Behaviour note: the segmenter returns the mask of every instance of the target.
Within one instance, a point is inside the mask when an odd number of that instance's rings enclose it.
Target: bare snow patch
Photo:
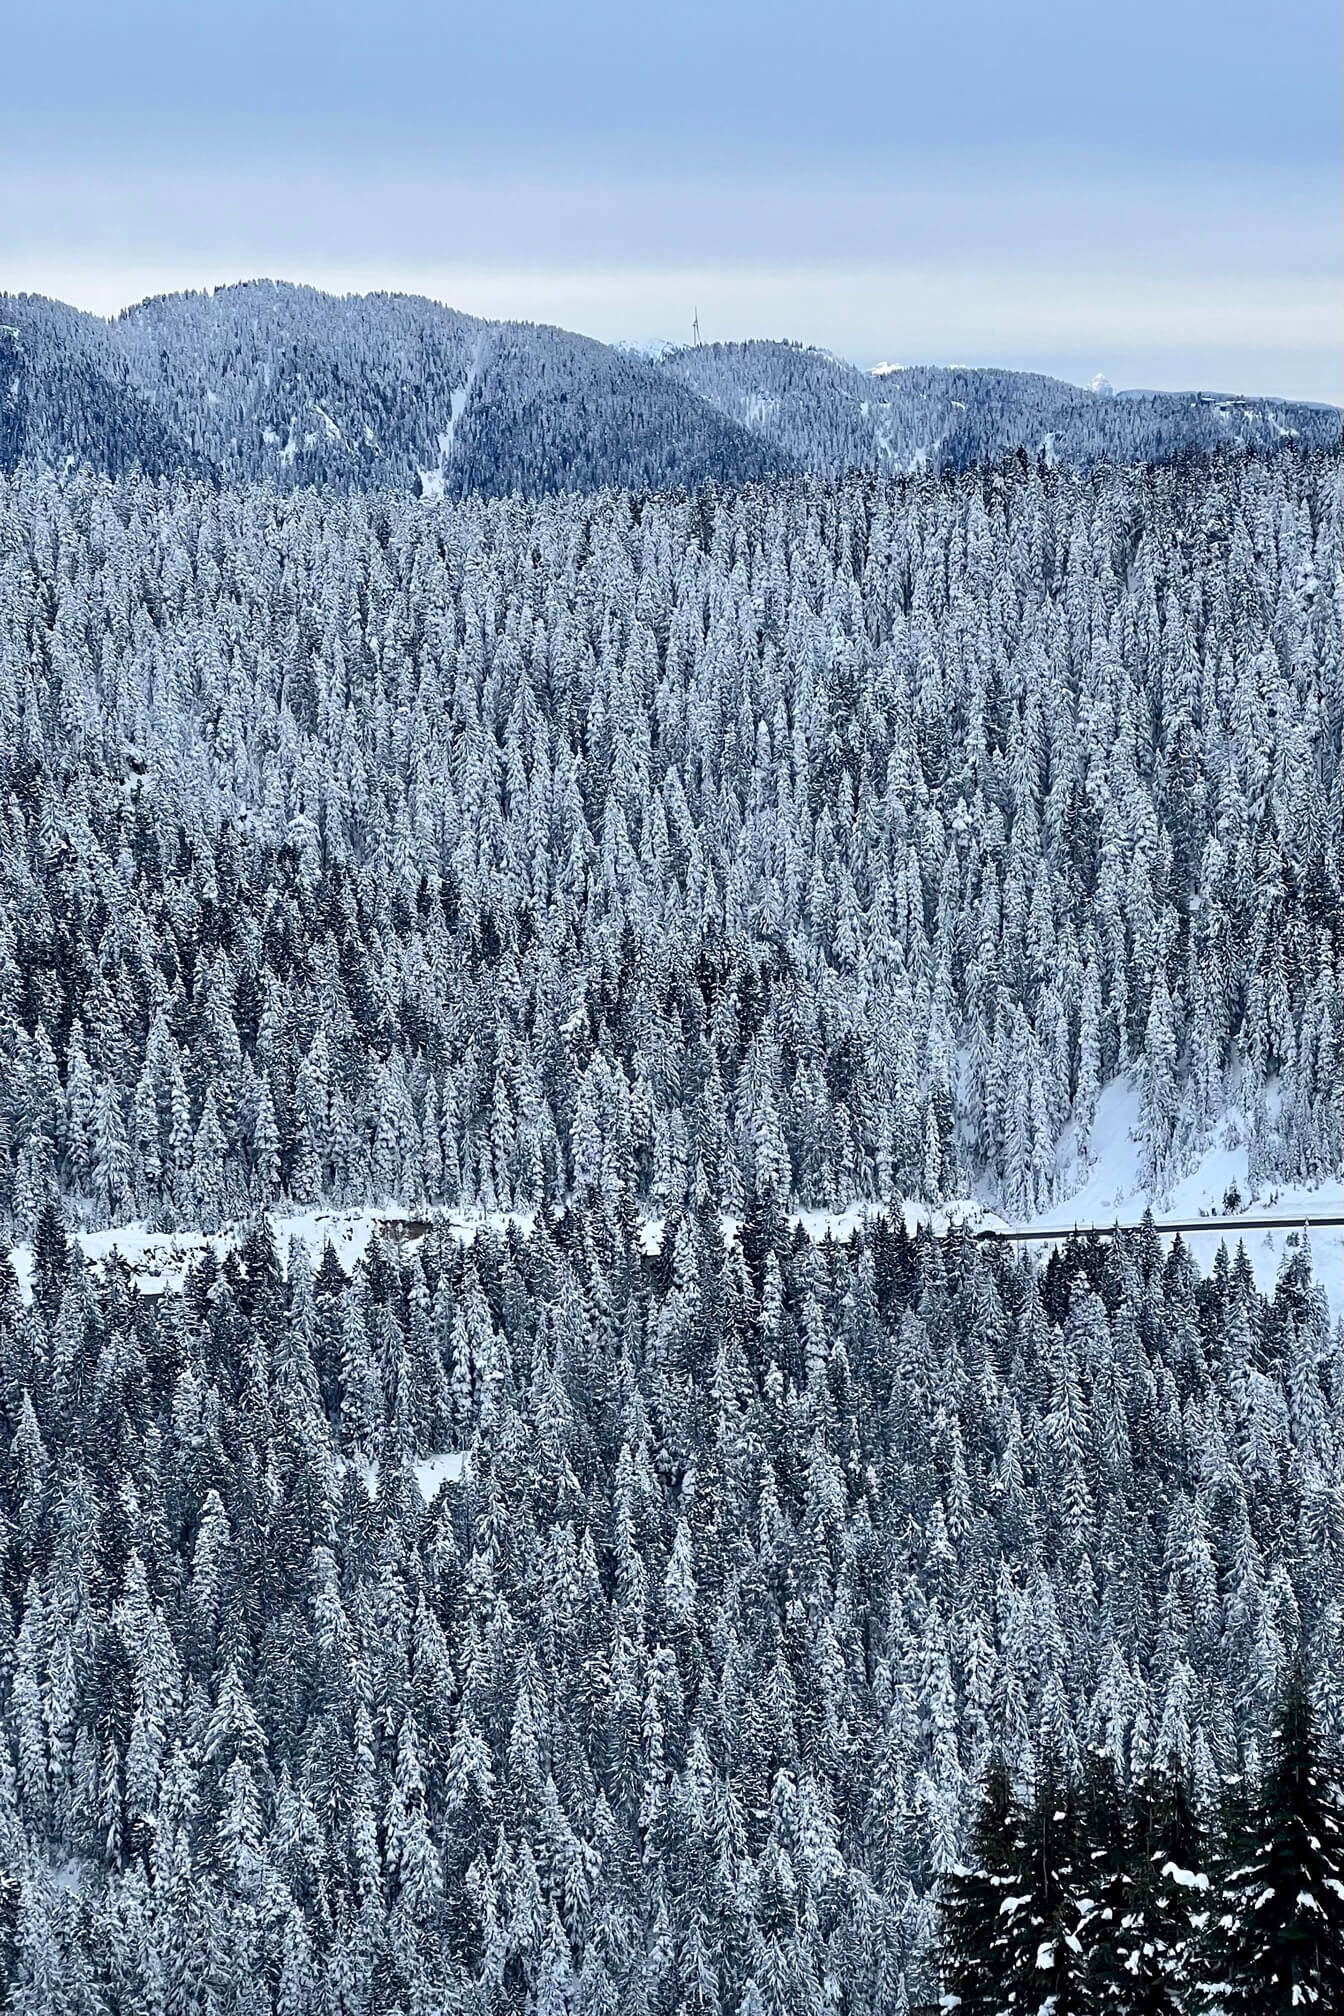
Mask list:
[[[1333,1319],[1344,1317],[1344,1228],[1312,1225],[1313,1218],[1344,1215],[1344,1180],[1313,1186],[1274,1183],[1252,1186],[1249,1173],[1250,1130],[1244,1115],[1230,1107],[1213,1129],[1211,1141],[1156,1198],[1144,1185],[1141,1167],[1139,1090],[1131,1077],[1110,1080],[1100,1093],[1088,1151],[1079,1150],[1072,1124],[1066,1128],[1056,1153],[1061,1177],[1055,1204],[1014,1229],[1060,1228],[1061,1239],[1075,1226],[1100,1226],[1137,1221],[1150,1206],[1155,1218],[1226,1220],[1208,1230],[1180,1234],[1202,1270],[1209,1270],[1222,1243],[1236,1250],[1236,1219],[1279,1215],[1302,1223],[1268,1230],[1248,1227],[1243,1240],[1261,1290],[1271,1293],[1285,1259],[1309,1238],[1315,1279],[1323,1286]],[[1224,1207],[1229,1196],[1236,1200],[1230,1212]]]
[[[1209,1877],[1204,1872],[1191,1872],[1170,1861],[1163,1865],[1162,1874],[1166,1879],[1181,1887],[1207,1892],[1210,1886]]]
[[[456,431],[467,403],[477,372],[479,357],[479,344],[465,382],[451,391],[449,416],[446,426],[435,436],[439,462],[418,470],[421,500],[429,502],[441,500],[445,492],[445,476],[451,459]]]
[[[417,1483],[428,1505],[445,1482],[459,1483],[463,1480],[467,1466],[467,1451],[442,1451],[419,1460],[414,1465]]]
[[[281,1266],[286,1266],[291,1242],[298,1242],[317,1260],[330,1244],[344,1272],[352,1273],[380,1225],[424,1225],[469,1245],[483,1229],[501,1234],[512,1224],[527,1233],[536,1219],[533,1211],[500,1212],[471,1209],[436,1213],[430,1220],[395,1203],[349,1211],[317,1206],[304,1212],[267,1214]],[[75,1231],[71,1236],[91,1265],[104,1265],[115,1256],[129,1268],[137,1291],[148,1296],[180,1291],[191,1268],[199,1264],[208,1248],[219,1260],[242,1244],[253,1221],[241,1221],[210,1235],[198,1230],[155,1232],[139,1222],[95,1231]],[[33,1258],[30,1246],[19,1244],[9,1256],[25,1300],[32,1298]],[[401,1242],[413,1246],[424,1234],[413,1234]]]
[[[461,1483],[465,1477],[469,1461],[469,1451],[454,1450],[436,1452],[414,1461],[412,1468],[422,1497],[428,1507],[445,1483]],[[351,1465],[362,1482],[371,1501],[377,1497],[379,1489],[379,1465],[376,1459],[354,1458]]]

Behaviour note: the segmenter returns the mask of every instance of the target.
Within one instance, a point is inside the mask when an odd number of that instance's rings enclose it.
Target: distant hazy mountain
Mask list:
[[[779,445],[797,464],[819,473],[838,474],[861,468],[895,473],[921,466],[957,469],[1021,450],[1074,466],[1163,460],[1188,449],[1207,451],[1226,446],[1268,449],[1293,436],[1317,446],[1340,439],[1339,410],[1272,399],[1150,392],[1113,394],[1102,379],[1090,390],[1038,374],[992,369],[884,366],[868,373],[820,351],[782,342],[751,342],[682,349],[663,359],[663,368],[753,432]]]
[[[85,462],[114,472],[138,461],[152,473],[206,465],[225,480],[419,489],[430,494],[542,492],[620,485],[641,489],[755,478],[795,467],[776,446],[740,426],[651,361],[557,329],[480,321],[415,297],[335,298],[307,288],[261,282],[146,301],[109,323],[37,297],[0,297],[0,323],[8,325],[0,381],[7,402],[0,428],[0,464]]]
[[[1339,439],[1338,411],[1283,402],[1148,393],[1113,396],[1030,374],[921,367],[870,374],[815,350],[774,342],[706,346],[651,357],[544,326],[480,321],[414,296],[333,297],[302,286],[257,282],[145,301],[110,323],[37,296],[0,297],[0,467],[90,465],[103,471],[208,472],[223,480],[418,490],[427,495],[534,493],[618,485],[643,490],[786,473],[959,467],[1019,450],[1071,463],[1161,460],[1190,447],[1272,446],[1290,435],[1317,444]]]

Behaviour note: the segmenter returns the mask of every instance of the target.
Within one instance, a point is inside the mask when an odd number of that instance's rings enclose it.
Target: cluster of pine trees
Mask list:
[[[1126,1787],[1106,1753],[1093,1753],[1077,1783],[1044,1758],[1029,1799],[1019,1798],[1002,1759],[990,1759],[972,1836],[973,1867],[953,1870],[943,1882],[943,1974],[957,2016],[1008,2016],[1047,2009],[1052,2016],[1192,2016],[1199,2010],[1234,2016],[1276,2016],[1344,2008],[1344,1804],[1336,1759],[1323,1759],[1304,1675],[1288,1676],[1264,1774],[1249,1790],[1239,1779],[1226,1788],[1221,1808],[1198,1807],[1180,1758]]]
[[[1337,1772],[1344,1730],[1344,1345],[1300,1247],[1267,1299],[1240,1253],[1205,1276],[1150,1229],[1033,1260],[880,1222],[846,1247],[792,1233],[767,1189],[727,1245],[715,1210],[675,1212],[649,1255],[630,1188],[465,1247],[439,1232],[408,1252],[375,1242],[353,1277],[295,1247],[282,1267],[263,1222],[222,1262],[208,1255],[178,1295],[141,1295],[116,1261],[95,1272],[66,1241],[54,1197],[41,1203],[29,1300],[0,1269],[0,1968],[22,2016],[813,2016],[905,2016],[944,1990],[940,1900],[991,1838],[966,1826],[996,1756],[1015,1785],[1056,1784],[1067,1849],[1104,1765],[1121,1842],[1086,1894],[1159,1914],[1181,1900],[1123,1890],[1128,1834],[1159,1768],[1178,1772],[1198,1829],[1240,1784],[1252,1812],[1277,1808],[1276,1707],[1300,1665],[1324,1762]],[[1042,1862],[1051,1927],[1082,1881]],[[1032,1875],[1008,1930],[1035,1923]],[[1254,1866],[1220,1877],[1257,1902]],[[1004,1808],[1008,1868],[1025,1820]]]
[[[1252,1178],[1323,1179],[1344,1153],[1340,535],[1337,460],[1293,451],[1271,458],[1072,475],[1018,466],[946,480],[810,482],[641,500],[624,495],[454,505],[24,475],[0,482],[0,1217],[26,1239],[53,1184],[86,1221],[206,1226],[284,1202],[523,1205],[632,1188],[652,1214],[771,1192],[810,1205],[978,1190],[1019,1215],[1050,1206],[1062,1137],[1086,1161],[1101,1087],[1132,1072],[1152,1191],[1229,1126],[1251,1142]]]

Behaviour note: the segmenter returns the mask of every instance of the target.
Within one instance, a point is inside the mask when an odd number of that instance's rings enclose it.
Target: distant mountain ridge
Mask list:
[[[780,342],[750,342],[683,349],[664,359],[663,367],[751,431],[780,446],[809,471],[836,476],[860,468],[895,474],[918,468],[960,469],[1019,450],[1073,466],[1161,461],[1188,450],[1208,452],[1227,447],[1269,450],[1292,438],[1317,447],[1340,440],[1339,410],[1265,398],[1086,389],[1040,374],[989,368],[884,365],[868,373],[823,351]]]
[[[701,482],[708,475],[739,482],[788,470],[787,458],[651,363],[569,332],[478,320],[413,296],[336,297],[301,287],[259,282],[145,301],[108,323],[37,297],[0,297],[8,351],[0,351],[0,466],[82,461],[115,474],[137,462],[153,476],[208,468],[224,481],[485,495],[595,489],[610,484],[648,490]]]
[[[204,475],[223,481],[418,491],[426,496],[628,488],[643,491],[788,474],[957,469],[1019,451],[1073,465],[1164,460],[1184,451],[1338,443],[1339,411],[1294,402],[1155,393],[1110,394],[1023,372],[918,366],[867,373],[824,352],[785,342],[720,343],[652,356],[541,325],[483,321],[419,297],[382,294],[336,297],[286,283],[260,281],[143,301],[109,322],[39,296],[0,296],[0,469],[88,465],[111,474]]]

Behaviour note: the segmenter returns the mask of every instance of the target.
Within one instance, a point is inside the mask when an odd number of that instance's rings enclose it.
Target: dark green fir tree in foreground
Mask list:
[[[989,1765],[968,1845],[969,1866],[954,1870],[943,1883],[943,1976],[948,2005],[964,2016],[1246,2016],[1277,2016],[1295,2011],[1344,2012],[1344,1801],[1326,1763],[1306,1684],[1299,1673],[1288,1683],[1276,1717],[1266,1770],[1252,1791],[1233,1785],[1223,1806],[1220,1841],[1212,1836],[1176,1754],[1125,1788],[1109,1754],[1089,1755],[1076,1792],[1058,1769],[1042,1768],[1030,1799],[1019,1798],[1010,1772],[998,1758]]]
[[[1000,1987],[1007,1973],[1008,1941],[1004,1906],[1012,1897],[1023,1851],[1021,1817],[1015,1802],[1011,1777],[1001,1757],[994,1757],[989,1764],[969,1845],[972,1865],[953,1870],[945,1880],[943,1894],[944,1933],[948,1962],[947,1982],[961,2016],[994,2016],[1001,2003]]]
[[[1113,1946],[1123,1991],[1110,2005],[1130,2016],[1180,2016],[1191,2007],[1210,1910],[1210,1879],[1206,1869],[1209,1841],[1191,1802],[1189,1785],[1174,1759],[1133,1790],[1130,1823],[1132,1862],[1129,1908],[1119,1923]]]
[[[1021,1885],[1005,1908],[1009,1944],[1006,2011],[1034,2013],[1047,2006],[1051,2016],[1087,2016],[1092,2007],[1087,1952],[1082,1938],[1087,1850],[1078,1795],[1058,1761],[1048,1757],[1042,1768],[1025,1821]]]
[[[1088,1842],[1079,1798],[1053,1760],[1042,1765],[1030,1803],[1018,1803],[1001,1760],[989,1767],[971,1842],[975,1866],[954,1871],[946,1880],[944,1894],[946,1980],[961,2016],[1029,2016],[1047,2006],[1051,2016],[1086,2016],[1096,2005],[1089,1980],[1088,1954],[1081,1932],[1087,1906]]]
[[[1206,2007],[1229,2016],[1278,2016],[1278,2012],[1305,2010],[1335,2016],[1344,2009],[1344,1804],[1324,1765],[1306,1684],[1299,1673],[1286,1690],[1263,1782],[1230,1832],[1224,1876],[1212,1928],[1213,1979],[1206,1984]]]
[[[1135,1921],[1135,1836],[1130,1807],[1112,1756],[1094,1751],[1086,1759],[1081,1797],[1088,1849],[1079,1866],[1084,1869],[1089,1906],[1085,1932],[1089,1961],[1089,1980],[1093,2008],[1098,2012],[1129,2012],[1134,1984],[1127,1966],[1129,1941]]]

